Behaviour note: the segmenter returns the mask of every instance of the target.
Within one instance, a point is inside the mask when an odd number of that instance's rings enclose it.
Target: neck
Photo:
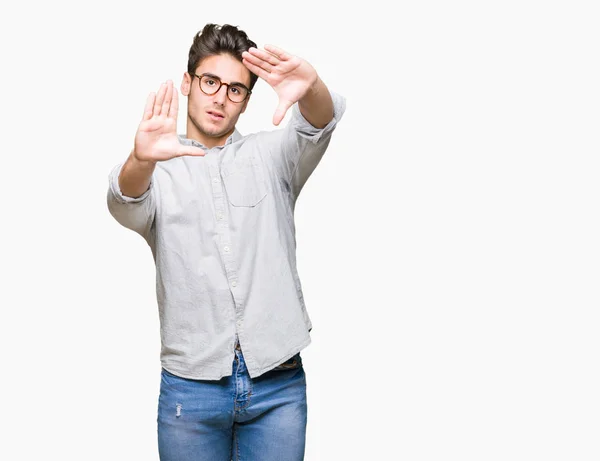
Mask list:
[[[226,133],[218,136],[211,136],[199,130],[193,122],[188,117],[186,128],[186,138],[194,140],[200,143],[210,149],[217,146],[223,146],[227,140],[229,136],[233,134],[235,127]]]

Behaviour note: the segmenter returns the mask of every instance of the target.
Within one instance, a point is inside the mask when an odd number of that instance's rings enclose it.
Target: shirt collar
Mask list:
[[[215,146],[218,147],[223,147],[238,141],[243,137],[239,131],[235,127],[233,132],[226,140],[225,144],[222,146]],[[185,145],[191,145],[202,148],[207,148],[203,144],[195,140],[189,139],[182,135],[178,135],[180,142]]]

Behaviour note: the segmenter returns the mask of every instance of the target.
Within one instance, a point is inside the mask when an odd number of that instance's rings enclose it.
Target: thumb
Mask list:
[[[176,153],[176,156],[180,157],[181,156],[203,156],[205,155],[205,151],[197,147],[193,146],[189,146],[181,145]]]
[[[277,108],[274,115],[273,120],[273,124],[277,126],[283,119],[288,109],[292,106],[293,102],[285,100],[280,100]]]

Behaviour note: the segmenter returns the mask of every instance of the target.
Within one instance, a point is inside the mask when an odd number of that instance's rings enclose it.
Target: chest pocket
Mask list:
[[[230,163],[222,165],[222,176],[229,202],[234,206],[239,207],[253,207],[259,204],[265,197],[267,193],[267,188],[263,170],[256,157],[252,155],[243,156],[238,157]]]

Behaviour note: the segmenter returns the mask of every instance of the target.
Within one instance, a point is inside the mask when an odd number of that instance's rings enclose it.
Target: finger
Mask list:
[[[280,60],[284,61],[288,60],[293,56],[286,52],[282,49],[273,45],[267,44],[264,45],[265,50],[274,55]]]
[[[154,92],[153,92],[151,93],[150,93],[147,99],[145,108],[142,121],[143,120],[148,120],[152,118],[153,114],[153,110],[155,98],[156,96]]]
[[[178,93],[177,89],[173,88],[173,95],[172,99],[167,116],[172,119],[177,120],[178,114]]]
[[[249,61],[247,59],[243,58],[243,64],[253,73],[265,80],[268,80],[270,73],[259,67],[253,64]]]
[[[162,104],[165,96],[166,90],[166,86],[163,82],[161,85],[157,94],[154,106],[154,115],[157,116],[161,114]]]
[[[259,57],[257,57],[251,54],[246,52],[247,53],[243,54],[243,59],[245,59],[254,65],[259,67],[270,73],[272,71],[273,67],[270,63],[266,61]]]
[[[278,126],[283,119],[288,109],[294,104],[290,101],[280,101],[274,115],[273,120],[274,125]]]
[[[253,47],[250,47],[248,51],[251,55],[256,57],[274,66],[278,64],[280,60],[279,60],[277,56],[269,52],[264,51]]]
[[[186,156],[203,156],[205,155],[205,151],[199,148],[194,146],[190,146],[180,145],[178,151],[177,150],[176,155],[177,157]]]
[[[165,97],[161,109],[161,114],[165,116],[167,116],[169,112],[169,107],[170,107],[173,94],[173,83],[170,79],[168,82],[167,80],[167,87]]]

